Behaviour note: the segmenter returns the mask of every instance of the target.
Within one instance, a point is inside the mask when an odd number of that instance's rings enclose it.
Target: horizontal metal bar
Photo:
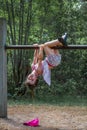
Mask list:
[[[9,45],[7,46],[6,44],[5,49],[37,49],[40,48],[34,45]],[[87,45],[70,45],[66,46],[61,46],[51,47],[54,49],[87,49]]]

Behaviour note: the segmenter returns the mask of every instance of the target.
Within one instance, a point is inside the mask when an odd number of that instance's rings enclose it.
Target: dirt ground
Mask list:
[[[87,130],[87,107],[64,107],[54,106],[48,105],[50,106],[44,105],[36,105],[29,104],[31,105],[25,105],[25,106],[20,105],[14,106],[8,106],[8,117],[9,118],[5,119],[0,118],[0,130]],[[40,121],[40,126],[38,127],[33,127],[25,126],[24,127],[23,122],[34,119],[34,118],[38,117]]]

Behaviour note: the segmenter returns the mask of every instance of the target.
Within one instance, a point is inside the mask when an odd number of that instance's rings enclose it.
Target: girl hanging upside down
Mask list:
[[[39,46],[39,49],[35,49],[33,62],[31,68],[32,68],[32,72],[28,75],[26,80],[25,83],[27,85],[33,87],[37,85],[38,80],[39,76],[41,76],[42,75],[45,81],[48,85],[51,85],[51,69],[52,69],[60,64],[61,60],[61,56],[58,50],[52,49],[51,48],[51,47],[58,46],[64,46],[68,45],[66,43],[67,34],[65,33],[66,34],[62,36],[62,37],[52,41],[50,41],[40,45],[36,44],[35,45],[35,46]],[[43,60],[43,51],[45,52],[46,56]]]

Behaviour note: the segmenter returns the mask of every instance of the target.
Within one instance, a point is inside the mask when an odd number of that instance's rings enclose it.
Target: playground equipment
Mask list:
[[[4,18],[0,18],[0,117],[2,118],[6,118],[7,116],[7,57],[6,50],[11,49],[34,49],[39,47],[36,47],[32,45],[11,45],[7,46],[6,43],[6,35],[7,31],[6,26],[7,26],[6,24],[6,20]],[[54,47],[52,48],[59,49],[87,49],[87,45],[67,45],[69,46],[58,47]]]

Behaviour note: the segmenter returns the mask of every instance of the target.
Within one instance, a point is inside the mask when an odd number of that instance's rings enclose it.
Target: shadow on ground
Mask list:
[[[69,128],[67,129],[65,128],[66,129],[62,128],[55,128],[43,126],[40,125],[39,127],[34,127],[24,126],[22,123],[18,123],[21,121],[18,122],[10,118],[5,118],[7,119],[0,119],[1,120],[0,123],[0,130],[76,130],[78,129],[73,129]],[[82,130],[80,129],[79,129],[77,130]]]

